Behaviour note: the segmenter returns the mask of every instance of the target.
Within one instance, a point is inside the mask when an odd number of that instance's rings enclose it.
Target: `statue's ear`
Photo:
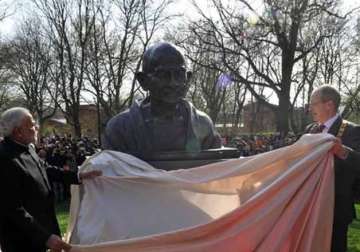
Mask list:
[[[135,75],[136,80],[137,80],[144,91],[149,91],[148,85],[147,74],[143,72],[137,72]]]

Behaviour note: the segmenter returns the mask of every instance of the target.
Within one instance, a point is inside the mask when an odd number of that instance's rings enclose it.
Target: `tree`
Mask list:
[[[9,9],[9,4],[7,4],[4,0],[0,0],[0,22],[4,20],[8,15]]]
[[[6,66],[7,62],[9,58],[8,47],[8,45],[7,45],[1,41],[0,48],[0,110],[3,110],[6,106],[10,98],[10,88],[11,90],[12,86],[10,83],[11,74],[9,72]],[[7,15],[7,13],[8,7],[5,5],[3,0],[0,0],[0,23],[4,20]]]
[[[359,114],[360,94],[360,73],[359,58],[358,54],[360,50],[360,17],[358,17],[355,24],[354,28],[350,32],[351,38],[352,36],[351,43],[351,48],[349,45],[347,55],[345,55],[350,63],[346,67],[350,73],[350,78],[343,78],[342,82],[344,93],[346,94],[346,98],[344,102],[343,101],[344,108],[341,115],[345,118],[349,117],[353,117],[353,120],[360,122],[359,118]]]
[[[226,76],[216,69],[206,68],[198,64],[193,64],[192,70],[192,74],[191,85],[189,91],[189,95],[191,99],[195,106],[207,112],[213,121],[213,122],[217,122],[220,111],[224,104],[228,89],[227,87],[230,83],[219,83],[222,81],[219,81],[220,76]],[[207,62],[212,55],[207,52],[199,50],[197,56],[198,62]],[[230,78],[230,76],[226,78]],[[231,80],[227,81],[231,82]]]
[[[136,66],[133,73],[139,72],[142,61],[142,57],[151,41],[155,38],[156,40],[156,33],[160,33],[166,29],[169,21],[178,15],[167,14],[166,11],[173,3],[173,0],[161,0],[156,2],[149,0],[143,0],[140,14],[141,24],[138,35],[137,36],[140,42],[140,54],[138,58]],[[133,101],[136,89],[136,83],[135,74],[132,80],[130,95],[128,104],[130,105]]]
[[[188,98],[193,102],[195,106],[209,114],[213,121],[226,125],[227,123],[232,124],[236,129],[239,125],[242,109],[245,98],[246,88],[240,83],[234,81],[232,76],[226,72],[226,68],[222,63],[221,59],[212,46],[199,40],[197,36],[188,31],[188,26],[177,27],[177,32],[172,31],[168,31],[165,37],[167,40],[171,41],[179,47],[183,49],[185,57],[189,60],[192,73],[188,94]]]
[[[155,34],[170,17],[165,14],[165,9],[173,2],[168,0],[154,1],[144,0],[128,0],[126,1],[114,1],[106,7],[104,3],[99,7],[93,7],[93,14],[96,18],[94,28],[91,32],[91,36],[89,50],[89,67],[87,73],[88,80],[92,87],[88,89],[96,98],[97,102],[102,109],[104,113],[105,120],[110,118],[115,114],[124,109],[131,104],[138,88],[134,75],[140,68],[142,61],[142,56],[151,40],[155,38]],[[116,17],[112,17],[112,13],[109,9],[118,9]],[[116,24],[114,29],[109,28],[115,23]]]
[[[294,70],[301,61],[305,57],[322,43],[324,39],[332,35],[334,31],[328,28],[327,19],[323,19],[323,15],[337,17],[336,11],[337,5],[336,1],[328,1],[302,0],[290,1],[268,0],[263,1],[264,11],[259,15],[247,0],[230,1],[226,3],[219,0],[211,0],[218,17],[209,16],[195,4],[202,19],[201,22],[197,21],[192,23],[190,31],[198,37],[201,42],[212,46],[215,52],[220,55],[223,63],[238,82],[244,83],[253,96],[261,103],[272,109],[276,114],[277,128],[283,135],[287,134],[289,127],[289,115],[291,107],[291,101],[290,96],[294,81]],[[273,104],[261,97],[256,91],[255,86],[271,90],[278,97],[278,104]],[[314,21],[320,18],[327,22],[321,24],[316,34],[310,32],[306,27],[311,27]],[[257,18],[256,22],[240,11],[245,8]],[[247,67],[251,71],[249,75],[245,76]],[[241,64],[242,60],[246,60],[246,64]]]
[[[14,76],[14,80],[23,95],[26,99],[26,106],[31,112],[37,116],[41,130],[44,122],[55,114],[56,108],[57,87],[55,86],[50,78],[50,69],[52,62],[51,52],[50,48],[52,46],[47,39],[41,32],[40,20],[36,19],[25,20],[20,27],[15,38],[11,42],[10,47],[9,68],[12,72]],[[52,90],[53,96],[50,95],[49,90]]]
[[[45,17],[47,23],[46,28],[48,37],[52,44],[55,56],[55,60],[51,67],[52,78],[59,89],[59,93],[61,97],[61,103],[57,106],[61,108],[67,120],[73,127],[75,136],[81,137],[81,128],[79,112],[80,108],[80,104],[82,100],[81,93],[85,84],[85,71],[89,56],[87,50],[90,38],[90,32],[93,28],[94,24],[94,18],[91,14],[91,6],[92,0],[34,0],[37,7]]]

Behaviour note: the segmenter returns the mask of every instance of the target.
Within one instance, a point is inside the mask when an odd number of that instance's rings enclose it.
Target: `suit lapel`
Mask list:
[[[47,186],[50,191],[51,189],[50,184],[48,180],[45,168],[43,166],[40,161],[38,156],[33,148],[29,146],[28,149],[29,152],[32,158],[36,164],[39,170],[44,181],[46,186]]]
[[[51,187],[44,167],[41,163],[38,156],[35,151],[33,147],[22,145],[13,141],[13,140],[7,137],[5,137],[4,142],[8,149],[7,151],[10,153],[12,158],[16,157],[16,155],[21,155],[22,153],[26,153],[26,157],[28,157],[29,161],[33,161],[37,168],[43,180],[44,184],[47,188],[50,192],[51,191]],[[21,167],[25,167],[27,166],[22,163],[27,159],[20,159],[18,158],[14,161]]]
[[[341,116],[339,116],[332,125],[328,131],[328,133],[334,135],[332,136],[336,136],[342,123],[342,119]]]

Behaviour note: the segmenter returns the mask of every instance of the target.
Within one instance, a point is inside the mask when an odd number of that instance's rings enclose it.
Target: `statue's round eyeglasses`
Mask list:
[[[162,67],[158,68],[155,68],[155,70],[149,73],[148,74],[162,80],[169,81],[173,79],[173,80],[180,81],[185,81],[186,77],[186,71],[185,67]]]

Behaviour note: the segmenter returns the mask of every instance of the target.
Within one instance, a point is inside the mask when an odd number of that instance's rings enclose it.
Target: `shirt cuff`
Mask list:
[[[354,150],[349,147],[345,146],[344,145],[345,153],[342,159],[345,160],[348,158],[349,154],[349,153],[353,151]]]
[[[78,171],[77,174],[78,181],[81,185],[82,182],[82,179],[80,177],[80,171]]]

